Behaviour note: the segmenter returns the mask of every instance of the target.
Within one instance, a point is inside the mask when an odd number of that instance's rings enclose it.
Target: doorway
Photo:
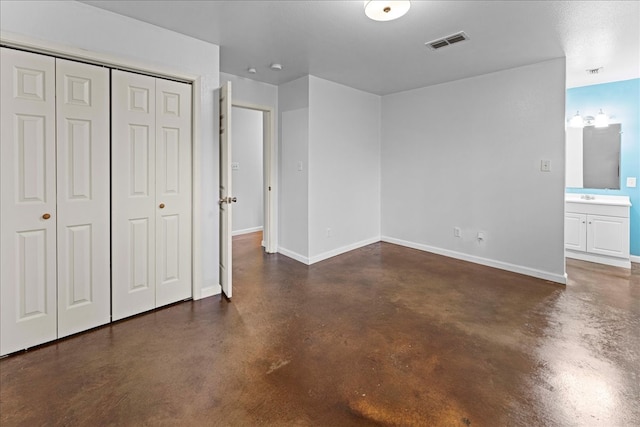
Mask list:
[[[261,245],[267,253],[276,253],[275,230],[274,178],[275,168],[273,164],[273,124],[274,110],[270,107],[232,101],[232,127],[233,141],[232,160],[231,164],[234,196],[239,199],[233,210],[232,231],[233,236],[262,232]]]

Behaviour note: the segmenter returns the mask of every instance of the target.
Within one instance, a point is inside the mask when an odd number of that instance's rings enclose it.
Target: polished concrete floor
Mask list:
[[[179,425],[200,426],[338,426],[347,425],[448,426],[636,426],[640,424],[640,269],[636,263],[631,271],[578,261],[568,260],[569,284],[565,286],[380,242],[308,267],[280,255],[265,255],[259,250],[259,234],[238,237],[234,242],[234,299],[230,303],[217,297],[178,304],[0,360],[0,425],[5,426],[145,426]]]

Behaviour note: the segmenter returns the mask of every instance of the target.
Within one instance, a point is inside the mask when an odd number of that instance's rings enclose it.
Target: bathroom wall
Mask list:
[[[616,82],[567,89],[566,100],[566,118],[570,119],[578,110],[582,116],[594,116],[601,110],[611,117],[610,123],[621,123],[622,134],[621,139],[621,190],[605,190],[574,188],[567,188],[566,192],[577,193],[620,195],[629,196],[632,204],[630,215],[630,250],[635,262],[640,262],[640,78]],[[637,177],[636,187],[627,187],[627,177]]]

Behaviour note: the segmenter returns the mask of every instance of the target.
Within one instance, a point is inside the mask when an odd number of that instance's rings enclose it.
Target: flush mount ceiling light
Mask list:
[[[270,67],[271,69],[277,71],[281,71],[283,67],[282,66],[281,64],[277,63],[272,63]]]
[[[366,1],[364,7],[366,16],[375,21],[390,21],[401,17],[407,13],[410,7],[410,1],[374,0]]]
[[[256,68],[252,67],[249,67],[247,71],[251,74],[256,74],[257,72]]]

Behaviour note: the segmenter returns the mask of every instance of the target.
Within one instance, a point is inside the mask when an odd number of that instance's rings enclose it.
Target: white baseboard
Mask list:
[[[517,273],[542,279],[562,284],[566,284],[567,280],[566,275],[561,275],[522,266],[476,256],[454,251],[394,238],[386,236],[382,236],[381,241],[420,250],[437,254],[474,263],[504,270]]]
[[[306,265],[309,265],[309,258],[295,252],[282,247],[278,247],[278,253],[293,259]]]
[[[380,237],[375,237],[331,250],[312,257],[307,257],[282,247],[277,248],[279,253],[307,265],[314,264],[332,257],[337,256],[342,254],[380,241]]]
[[[203,288],[201,291],[200,299],[206,298],[211,296],[218,295],[221,293],[221,287],[218,283],[218,285],[211,286],[206,288]]]
[[[378,236],[372,238],[366,239],[362,241],[331,250],[318,255],[316,255],[310,258],[310,265],[327,259],[368,245],[374,243],[380,242],[380,237]]]
[[[640,263],[640,256],[632,255],[630,257],[630,261],[634,263]]]
[[[584,252],[576,252],[569,250],[565,250],[565,256],[569,258],[608,265],[618,267],[630,269],[631,267],[631,262],[626,259],[617,258],[600,255],[592,254]]]
[[[246,229],[238,230],[232,232],[232,236],[236,236],[241,235],[252,233],[260,231],[263,231],[263,227],[261,226],[257,227],[249,228]]]

